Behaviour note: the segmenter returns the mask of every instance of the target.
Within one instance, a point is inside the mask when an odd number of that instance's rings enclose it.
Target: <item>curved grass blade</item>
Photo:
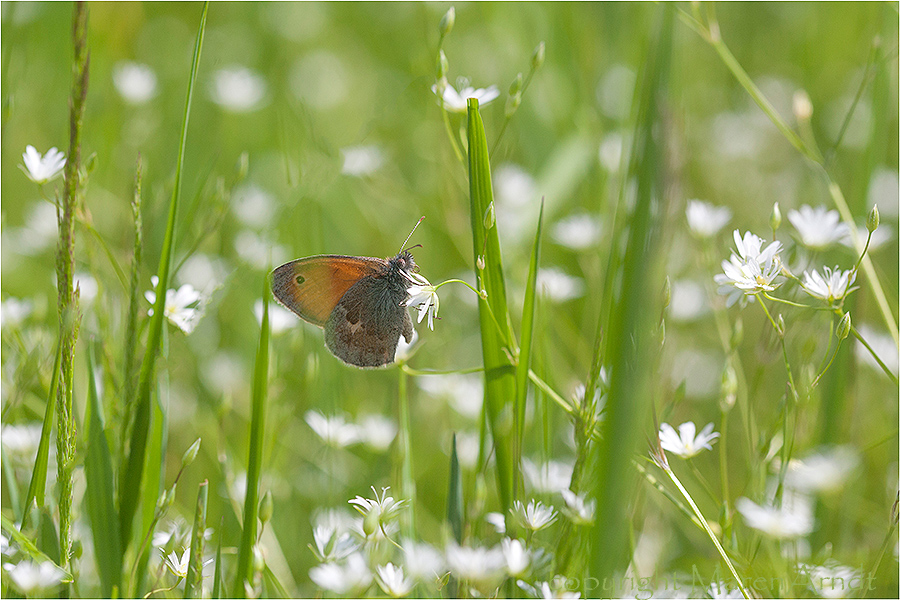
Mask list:
[[[105,429],[102,403],[98,395],[94,370],[94,347],[91,343],[88,348],[88,398],[86,422],[87,426],[86,437],[88,442],[85,455],[86,498],[93,537],[94,548],[100,579],[101,596],[111,597],[114,589],[121,589],[122,559],[120,548],[119,522],[115,506],[114,493],[115,486],[110,448]]]
[[[195,517],[192,530],[190,558],[185,583],[184,599],[190,599],[200,597],[202,577],[204,537],[206,526],[206,521],[208,490],[208,481],[204,479],[199,488]]]
[[[269,282],[265,277],[263,288],[263,304],[261,328],[253,375],[249,454],[248,462],[246,492],[243,515],[243,531],[238,553],[238,564],[232,593],[232,597],[241,598],[245,596],[245,581],[248,581],[253,547],[256,543],[258,524],[257,519],[259,504],[259,483],[263,450],[265,423],[268,368],[269,336]]]
[[[137,509],[145,458],[147,438],[150,423],[151,393],[155,376],[156,359],[160,351],[166,293],[175,242],[175,227],[180,196],[183,165],[190,111],[204,35],[209,4],[205,2],[203,7],[193,55],[180,138],[173,191],[170,202],[165,236],[158,269],[158,282],[153,316],[150,321],[147,346],[139,377],[136,413],[130,444],[127,466],[123,469],[120,487],[120,525],[121,549],[129,546],[133,519]]]
[[[480,285],[487,293],[487,299],[479,302],[479,316],[485,374],[485,405],[494,445],[499,494],[504,513],[511,507],[513,491],[513,444],[515,384],[515,371],[508,354],[514,354],[514,340],[510,324],[498,234],[493,217],[493,197],[489,156],[483,121],[479,112],[477,99],[468,98],[468,159],[472,232],[475,263],[480,264],[479,257],[483,257],[484,269],[475,271]]]
[[[523,450],[524,434],[525,410],[529,378],[535,311],[536,281],[540,260],[541,237],[544,202],[542,198],[536,232],[530,260],[528,278],[525,289],[525,296],[523,306],[521,332],[521,343],[516,370],[516,386],[515,409],[516,427],[514,465],[520,465]],[[517,494],[519,483],[519,470],[517,467],[514,471],[514,478],[513,495]]]
[[[601,442],[595,445],[591,458],[593,494],[597,499],[596,519],[592,534],[591,575],[598,578],[610,577],[627,563],[630,521],[626,512],[635,475],[631,463],[647,422],[652,384],[654,358],[658,351],[652,333],[660,311],[661,268],[665,253],[657,251],[665,208],[662,204],[665,195],[663,127],[659,117],[660,104],[664,101],[672,36],[673,6],[663,6],[656,34],[652,38],[644,76],[635,134],[634,152],[630,171],[636,182],[635,198],[626,228],[627,236],[615,302],[607,323],[607,357],[611,375],[605,418],[601,424]]]
[[[22,528],[26,526],[31,506],[34,501],[39,508],[44,506],[45,492],[49,459],[49,447],[54,419],[62,353],[62,345],[58,342],[55,360],[51,378],[50,389],[44,417],[38,451],[26,499],[22,509],[23,513],[21,518]]]
[[[218,539],[215,562],[215,567],[213,579],[213,587],[211,593],[211,599],[217,599],[221,598],[221,592],[223,587],[222,580],[222,531],[224,524],[224,516],[220,522],[218,534]]]

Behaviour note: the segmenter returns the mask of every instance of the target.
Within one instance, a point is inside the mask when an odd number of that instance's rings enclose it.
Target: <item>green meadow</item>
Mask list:
[[[896,3],[94,2],[2,2],[2,255],[0,352],[2,476],[0,593],[5,597],[222,598],[226,597],[633,598],[897,598],[898,589],[898,227],[898,12]],[[394,360],[377,370],[346,365],[325,347],[323,328],[298,317],[273,298],[271,272],[282,263],[318,254],[392,259],[408,249],[417,268],[350,275],[329,263],[287,281],[298,290],[295,313],[343,316],[351,348],[372,331]],[[397,346],[382,326],[398,306],[409,312],[416,334]],[[389,282],[400,287],[400,302],[382,294]]]

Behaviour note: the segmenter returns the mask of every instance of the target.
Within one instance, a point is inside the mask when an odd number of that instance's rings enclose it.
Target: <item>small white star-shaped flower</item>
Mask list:
[[[691,420],[680,425],[677,433],[671,425],[665,423],[661,425],[659,434],[660,444],[663,449],[684,458],[690,458],[698,454],[704,449],[712,449],[711,445],[719,436],[719,432],[713,432],[713,424],[709,423],[697,435],[695,425]]]
[[[33,146],[28,145],[23,155],[24,168],[21,164],[20,167],[29,179],[38,184],[44,184],[60,175],[66,163],[66,156],[55,147],[52,147],[43,157]]]
[[[193,330],[203,313],[202,304],[202,295],[189,284],[184,284],[177,290],[171,289],[167,290],[164,311],[164,316],[186,334],[190,334]],[[145,297],[151,305],[155,305],[156,299],[156,289],[159,283],[158,277],[152,275],[151,280],[154,289],[145,292]],[[148,311],[148,315],[152,316],[154,312],[152,306]]]
[[[489,103],[498,97],[500,93],[498,88],[494,85],[484,88],[477,89],[468,85],[460,86],[459,92],[451,85],[443,80],[440,85],[436,84],[432,86],[432,91],[439,97],[439,102],[443,108],[450,112],[463,113],[467,112],[467,98],[476,98],[479,102],[479,106],[483,106]]]
[[[823,267],[824,276],[814,269],[811,273],[804,271],[803,288],[812,296],[824,300],[830,304],[837,300],[843,299],[848,293],[858,288],[850,287],[855,280],[856,270],[841,271],[836,265],[833,270],[828,267]]]
[[[823,206],[813,208],[808,205],[802,205],[799,210],[790,210],[787,217],[799,234],[801,243],[808,248],[815,250],[821,250],[848,238],[850,234],[848,226],[840,221],[839,213],[834,210],[828,210]]]

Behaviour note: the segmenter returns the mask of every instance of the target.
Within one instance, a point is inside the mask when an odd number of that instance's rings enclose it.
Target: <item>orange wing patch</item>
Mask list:
[[[275,269],[272,276],[272,287],[274,295],[279,302],[305,320],[318,326],[323,326],[334,308],[343,296],[356,282],[365,277],[377,274],[387,267],[387,262],[382,259],[336,255],[319,255],[289,262]]]

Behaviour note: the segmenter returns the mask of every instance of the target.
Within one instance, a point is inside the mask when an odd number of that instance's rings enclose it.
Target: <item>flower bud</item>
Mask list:
[[[805,90],[799,90],[793,94],[793,110],[795,117],[798,122],[808,121],[811,117],[813,113],[813,107],[809,96]]]
[[[253,556],[253,568],[254,572],[261,572],[265,567],[265,558],[262,550],[258,544],[254,544],[252,552]]]
[[[188,466],[194,461],[198,453],[200,446],[201,442],[201,438],[198,438],[187,450],[184,454],[182,458],[182,468],[186,468]]]
[[[843,340],[848,337],[851,329],[851,317],[849,312],[846,312],[842,317],[837,328],[837,335],[839,340]]]
[[[510,86],[509,91],[509,96],[514,96],[522,90],[524,83],[524,81],[522,73],[518,73],[516,78]]]
[[[494,204],[495,203],[491,202],[485,212],[483,219],[483,225],[486,230],[491,229],[495,223],[495,219]]]
[[[439,25],[439,29],[441,37],[444,37],[449,34],[453,27],[455,22],[455,7],[451,6],[442,17]]]
[[[532,70],[535,71],[539,69],[544,62],[545,56],[545,44],[542,40],[535,49],[532,56]]]
[[[85,162],[85,169],[87,174],[92,173],[95,169],[98,163],[98,157],[96,152],[92,152],[87,158]]]
[[[483,255],[479,255],[477,258],[476,263],[478,270],[484,270],[485,266],[485,259]]]
[[[363,530],[366,537],[372,536],[380,527],[380,518],[378,512],[379,511],[371,510],[366,513],[363,522]]]
[[[521,102],[521,93],[517,93],[514,95],[510,96],[507,100],[505,108],[505,118],[509,119],[514,115],[518,108]]]
[[[783,337],[785,334],[786,328],[784,319],[782,314],[779,314],[776,320],[776,329],[779,336]]]
[[[259,512],[259,519],[261,523],[265,524],[270,521],[274,509],[273,502],[273,498],[270,490],[267,490],[260,503]]]
[[[878,227],[880,222],[880,217],[878,209],[876,203],[872,208],[867,217],[866,225],[867,229],[870,233],[875,231]]]
[[[436,74],[438,80],[445,80],[447,73],[449,69],[449,63],[446,55],[442,49],[439,52],[436,68]]]
[[[770,226],[773,231],[777,231],[782,223],[782,217],[778,201],[777,203],[776,201],[773,206],[772,212],[770,216]]]

